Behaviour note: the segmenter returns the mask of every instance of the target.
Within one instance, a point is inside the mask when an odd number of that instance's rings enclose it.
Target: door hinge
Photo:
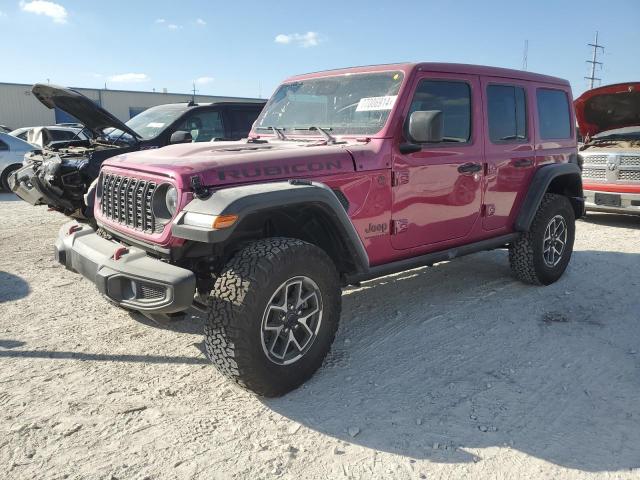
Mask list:
[[[396,235],[399,234],[406,232],[408,228],[409,223],[407,219],[397,219],[392,221],[392,234]]]
[[[396,186],[405,184],[409,183],[409,171],[404,170],[406,171],[399,170],[401,171],[393,171],[392,174],[392,186]]]
[[[495,213],[496,207],[495,209],[495,204],[483,204],[482,207],[481,212],[481,216],[486,217],[493,216]]]

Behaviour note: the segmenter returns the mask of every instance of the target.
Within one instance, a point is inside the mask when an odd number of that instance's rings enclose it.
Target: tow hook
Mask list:
[[[120,247],[115,250],[115,251],[112,256],[113,261],[118,261],[121,257],[129,252],[129,249],[126,247]]]
[[[70,235],[78,231],[82,230],[82,226],[78,225],[79,224],[75,224],[71,226],[70,226],[68,230],[67,235]]]

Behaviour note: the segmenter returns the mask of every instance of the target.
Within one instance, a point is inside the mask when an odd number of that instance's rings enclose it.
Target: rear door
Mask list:
[[[454,240],[464,244],[480,214],[481,202],[481,186],[483,155],[481,97],[479,76],[425,72],[418,77],[413,88],[414,93],[404,112],[405,126],[412,112],[422,110],[438,110],[442,112],[444,123],[444,137],[441,143],[422,144],[420,151],[411,153],[395,152],[393,164],[393,194],[394,198],[392,216],[393,224],[392,246],[397,249],[404,249]]]
[[[534,120],[532,104],[535,98],[535,91],[525,82],[508,79],[498,79],[484,76],[481,80],[484,96],[484,108],[487,126],[485,133],[485,149],[486,175],[484,181],[484,207],[483,226],[485,230],[509,229],[512,224],[535,167],[534,132]]]
[[[229,139],[238,140],[247,137],[254,123],[262,109],[262,105],[256,104],[258,105],[236,106],[229,106],[225,107],[225,124],[227,127],[227,134]]]

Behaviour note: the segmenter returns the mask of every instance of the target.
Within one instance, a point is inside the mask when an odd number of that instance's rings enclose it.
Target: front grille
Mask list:
[[[620,165],[621,167],[630,166],[640,166],[640,156],[622,155],[620,158]]]
[[[633,181],[640,181],[640,170],[622,170],[620,171],[619,172],[618,179],[620,180]]]
[[[114,221],[133,229],[148,233],[162,231],[163,225],[156,223],[152,208],[153,193],[157,187],[156,183],[140,179],[111,174],[103,173],[101,181],[102,194],[101,199],[101,211],[102,215]]]
[[[608,159],[608,155],[590,155],[584,156],[583,154],[583,163],[586,165],[603,165],[607,164]]]
[[[582,175],[584,178],[597,179],[605,179],[606,177],[606,172],[604,169],[584,168],[583,167]]]

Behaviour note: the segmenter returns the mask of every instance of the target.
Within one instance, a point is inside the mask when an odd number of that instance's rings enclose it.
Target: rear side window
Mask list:
[[[58,130],[52,129],[50,131],[52,138],[53,141],[58,141],[71,140],[75,138],[76,136],[76,132],[72,131],[64,130]]]
[[[487,90],[488,118],[490,140],[493,143],[500,143],[514,141],[523,141],[527,139],[526,107],[525,92],[523,88],[514,86],[502,85],[488,85]]]
[[[471,107],[470,88],[467,83],[455,81],[422,80],[418,86],[411,104],[409,115],[416,111],[424,111],[437,110],[442,111],[444,127],[443,134],[443,141],[464,143],[469,141],[471,129]]]
[[[229,108],[228,115],[230,122],[231,138],[242,138],[246,137],[251,129],[253,123],[260,112],[260,107],[254,108]]]
[[[571,128],[569,102],[566,94],[564,91],[552,89],[538,89],[536,94],[537,96],[537,103],[539,124],[540,138],[545,139],[566,139],[571,138]]]

